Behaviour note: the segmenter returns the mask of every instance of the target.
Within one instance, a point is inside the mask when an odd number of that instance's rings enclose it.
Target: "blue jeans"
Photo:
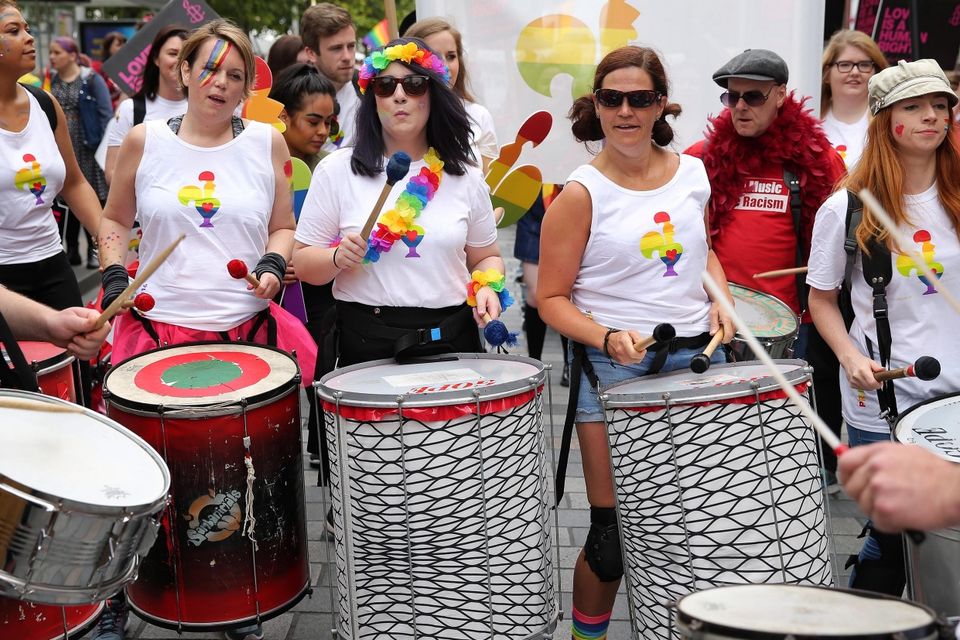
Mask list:
[[[864,430],[847,425],[849,447],[853,447],[882,442],[889,442],[891,438],[890,433],[881,433]],[[871,528],[858,555],[858,561],[862,562],[866,560],[879,560],[882,556],[882,549]],[[848,586],[854,587],[857,574],[855,566],[850,575]],[[867,521],[867,527],[871,526],[873,522]]]

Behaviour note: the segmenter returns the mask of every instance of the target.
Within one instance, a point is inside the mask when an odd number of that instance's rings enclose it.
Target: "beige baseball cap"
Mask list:
[[[876,115],[878,111],[904,99],[913,98],[935,93],[945,95],[951,108],[957,105],[960,100],[952,88],[944,72],[936,61],[931,59],[922,59],[911,62],[900,60],[896,66],[889,67],[872,76],[868,81],[869,105],[872,114]]]

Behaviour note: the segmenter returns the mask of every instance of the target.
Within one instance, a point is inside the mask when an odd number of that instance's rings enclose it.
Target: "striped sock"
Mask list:
[[[605,640],[607,636],[607,631],[612,611],[604,614],[592,616],[581,613],[573,606],[572,617],[572,640]]]

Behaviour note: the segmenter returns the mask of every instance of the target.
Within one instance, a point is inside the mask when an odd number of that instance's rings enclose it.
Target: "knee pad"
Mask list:
[[[584,548],[585,559],[593,572],[602,582],[612,582],[620,579],[624,572],[620,536],[614,509],[610,508],[599,508],[591,507],[591,524]]]

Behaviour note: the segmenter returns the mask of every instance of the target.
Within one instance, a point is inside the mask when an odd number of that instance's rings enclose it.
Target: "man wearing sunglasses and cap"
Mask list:
[[[843,161],[830,144],[818,121],[804,105],[805,99],[786,89],[789,73],[786,62],[772,50],[749,49],[734,57],[713,74],[713,80],[724,89],[719,101],[727,108],[709,120],[705,139],[696,143],[684,152],[702,158],[711,184],[710,223],[713,247],[730,282],[760,290],[785,302],[803,321],[794,354],[814,365],[818,412],[839,436],[841,422],[838,377],[839,365],[831,350],[817,333],[806,313],[806,291],[803,274],[763,279],[753,279],[753,274],[805,265],[809,254],[814,215],[845,171]],[[839,490],[835,480],[836,457],[824,446],[824,464],[829,488]]]

